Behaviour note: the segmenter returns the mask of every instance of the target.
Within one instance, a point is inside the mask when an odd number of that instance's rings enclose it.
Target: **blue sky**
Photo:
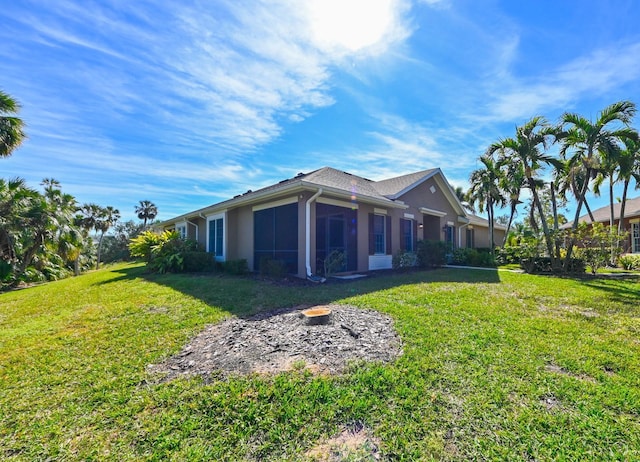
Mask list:
[[[640,104],[640,2],[615,0],[546,1],[402,0],[237,1],[13,0],[0,8],[0,88],[20,101],[29,139],[12,157],[0,160],[1,177],[21,176],[36,188],[43,178],[55,178],[80,201],[114,206],[129,220],[138,201],[148,199],[157,204],[162,220],[326,165],[375,179],[439,166],[453,185],[467,187],[470,172],[478,166],[477,159],[492,141],[514,134],[514,128],[538,113],[554,123],[565,110],[592,117],[609,104],[626,98]],[[598,206],[607,204],[604,196],[592,202]]]

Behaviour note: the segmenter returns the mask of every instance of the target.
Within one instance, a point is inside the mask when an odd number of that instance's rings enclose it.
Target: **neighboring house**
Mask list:
[[[392,256],[402,251],[414,251],[418,240],[424,239],[448,241],[452,247],[489,247],[488,222],[466,212],[440,169],[431,169],[380,181],[373,181],[331,168],[325,167],[255,191],[248,191],[229,200],[185,214],[158,224],[156,228],[177,230],[185,238],[193,239],[220,261],[246,259],[251,270],[258,271],[264,257],[285,261],[290,273],[303,277],[320,272],[325,258],[334,250],[343,251],[346,257],[343,272],[365,271],[392,268]],[[504,227],[496,226],[495,242],[502,242]]]
[[[640,253],[640,197],[631,199],[627,199],[625,209],[625,215],[623,223],[623,230],[628,231],[629,235],[623,247],[623,253]],[[592,211],[595,221],[608,225],[610,224],[610,206],[608,205]],[[620,219],[621,202],[614,204],[614,226],[618,227]],[[587,214],[579,218],[579,223],[591,223],[591,217]],[[573,221],[562,226],[566,230],[572,227]]]

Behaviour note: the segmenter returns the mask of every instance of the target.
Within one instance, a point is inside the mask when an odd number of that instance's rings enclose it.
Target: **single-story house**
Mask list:
[[[324,167],[255,191],[248,191],[231,199],[181,215],[156,225],[156,229],[176,229],[185,238],[194,239],[219,261],[246,259],[251,270],[258,271],[264,257],[285,261],[289,272],[303,278],[321,272],[325,258],[335,249],[345,253],[344,273],[392,268],[392,255],[416,249],[417,241],[423,239],[447,241],[451,247],[489,247],[488,221],[467,213],[439,168],[425,170],[380,181],[373,181],[328,167]],[[502,242],[504,227],[495,226],[495,242]]]
[[[640,253],[640,197],[626,200],[625,213],[622,229],[630,233],[623,246],[623,253]],[[595,221],[608,225],[610,224],[610,205],[605,206],[592,211],[593,217]],[[621,203],[614,203],[614,226],[618,226],[620,219]],[[579,223],[592,223],[590,215],[586,214],[579,218]],[[562,227],[567,229],[572,227],[573,222],[569,222]]]

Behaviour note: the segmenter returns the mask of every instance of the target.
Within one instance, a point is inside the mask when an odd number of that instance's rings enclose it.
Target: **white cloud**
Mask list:
[[[518,120],[531,117],[549,109],[566,108],[582,98],[603,95],[616,88],[640,78],[640,42],[597,50],[588,55],[580,57],[554,70],[545,73],[539,77],[525,80],[514,78],[506,85],[502,85],[500,89],[494,87],[493,92],[495,97],[489,104],[489,112],[486,119],[501,120]]]

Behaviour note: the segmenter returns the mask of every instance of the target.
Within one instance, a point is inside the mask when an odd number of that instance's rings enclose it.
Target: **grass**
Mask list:
[[[639,280],[561,279],[504,272],[455,269],[400,274],[307,287],[289,286],[232,277],[174,275],[148,276],[140,265],[119,265],[75,278],[0,295],[0,458],[14,460],[303,460],[310,449],[349,426],[366,427],[375,437],[385,460],[640,460],[640,284]],[[346,375],[320,378],[300,369],[276,375],[221,378],[207,385],[195,377],[157,385],[145,371],[145,366],[179,351],[189,338],[211,322],[264,309],[327,302],[349,303],[391,314],[404,343],[404,355],[392,364],[354,364]],[[347,460],[368,460],[360,450]]]

